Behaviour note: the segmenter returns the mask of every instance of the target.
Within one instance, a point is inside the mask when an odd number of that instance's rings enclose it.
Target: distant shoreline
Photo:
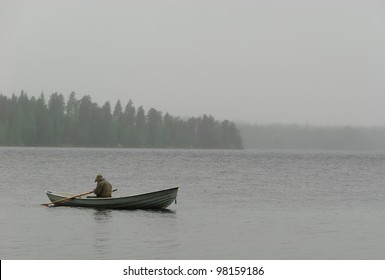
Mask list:
[[[344,151],[348,150],[357,151],[385,151],[385,127],[370,127],[336,126],[325,126],[303,125],[289,124],[291,125],[281,124],[253,125],[247,124],[236,124],[240,131],[245,149],[284,149],[289,150],[293,149],[312,150],[339,150]]]
[[[18,145],[20,146],[12,145],[0,145],[0,148],[55,148],[64,149],[68,148],[69,149],[73,148],[74,149],[125,149],[150,150],[248,150],[244,148],[207,148],[189,147],[191,148],[185,147],[123,147],[115,146],[117,147],[101,146],[34,146]]]

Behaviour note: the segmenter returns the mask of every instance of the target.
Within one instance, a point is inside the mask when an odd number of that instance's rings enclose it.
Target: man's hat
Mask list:
[[[97,182],[103,179],[104,179],[102,175],[97,175],[95,179],[95,182]]]

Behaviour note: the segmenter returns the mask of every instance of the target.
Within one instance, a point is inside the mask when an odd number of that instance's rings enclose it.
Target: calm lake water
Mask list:
[[[12,148],[0,147],[1,194],[0,199],[0,259],[7,259],[359,259],[385,259],[385,153],[286,151],[262,151],[184,150],[37,148]],[[103,210],[63,207],[44,207],[39,204],[47,202],[46,190],[80,193],[94,189],[94,178],[99,172],[119,190],[113,196],[123,196],[179,186],[177,202],[169,207],[170,211],[143,211]]]

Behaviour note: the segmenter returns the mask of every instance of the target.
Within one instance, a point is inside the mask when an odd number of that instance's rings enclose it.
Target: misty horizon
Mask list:
[[[99,104],[120,100],[124,104],[131,99],[147,108],[153,108],[181,116],[192,116],[210,114],[217,118],[252,123],[291,123],[327,126],[385,126],[385,83],[383,77],[385,69],[385,4],[381,1],[303,1],[299,0],[266,2],[254,1],[204,1],[182,2],[175,0],[142,2],[48,1],[18,2],[6,0],[0,2],[0,92],[6,96],[24,90],[33,96],[58,92],[67,96],[73,91],[82,96],[89,95]]]
[[[33,95],[26,91],[22,90],[18,93],[14,92],[8,95],[1,92],[0,91],[0,95],[10,98],[14,95],[17,97],[19,97],[21,93],[26,94],[29,98],[33,98],[38,99],[42,93],[47,101],[52,94],[60,94],[64,96],[64,99],[66,103],[70,96],[72,92],[75,93],[77,98],[81,98],[85,96],[90,96],[93,103],[95,103],[100,107],[104,105],[108,102],[113,108],[119,102],[124,106],[130,102],[134,105],[138,107],[142,107],[146,111],[153,108],[167,115],[167,113],[180,118],[183,120],[204,115],[211,116],[221,121],[226,120],[233,122],[238,125],[245,126],[270,126],[281,125],[289,127],[292,126],[297,126],[303,128],[347,128],[385,128],[385,124],[383,125],[364,125],[334,124],[330,124],[302,123],[298,123],[281,121],[269,122],[253,121],[249,121],[241,119],[232,119],[228,117],[220,118],[209,112],[204,112],[200,115],[179,115],[175,114],[171,111],[163,111],[156,107],[147,107],[142,104],[137,104],[134,99],[129,98],[127,103],[122,103],[120,99],[115,100],[117,101],[107,99],[100,103],[94,100],[94,97],[91,95],[80,95],[75,90],[68,94],[62,93],[57,91],[49,94],[42,92],[37,95]]]

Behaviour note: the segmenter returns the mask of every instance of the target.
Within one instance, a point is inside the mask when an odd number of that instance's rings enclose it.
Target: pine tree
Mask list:
[[[147,145],[150,147],[161,147],[162,145],[161,141],[162,119],[162,113],[153,108],[152,108],[148,111],[147,118]]]
[[[146,128],[146,119],[145,112],[142,106],[140,106],[137,111],[135,125],[135,131],[137,142],[137,146],[140,147],[144,147],[146,144],[147,137]]]
[[[135,127],[136,119],[136,110],[133,104],[132,100],[129,100],[128,104],[127,104],[123,115],[122,124],[122,142],[121,144],[125,147],[133,147],[138,146],[138,138]]]
[[[65,104],[63,94],[53,93],[50,97],[48,104],[48,112],[50,119],[50,142],[55,146],[64,144],[64,135],[65,113]]]

